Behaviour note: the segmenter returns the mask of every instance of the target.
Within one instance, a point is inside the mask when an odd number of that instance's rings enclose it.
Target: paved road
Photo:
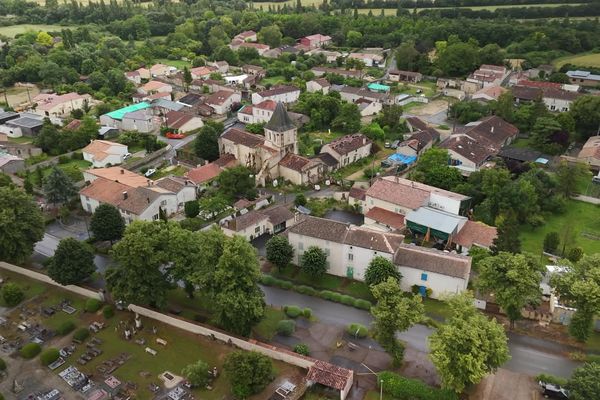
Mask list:
[[[509,333],[509,346],[512,358],[503,367],[512,371],[528,374],[534,376],[541,373],[547,373],[558,376],[569,377],[578,364],[561,355],[571,350],[568,347],[552,342],[526,336]],[[314,314],[321,322],[343,326],[356,322],[367,326],[371,324],[372,318],[368,312],[317,298],[276,288],[262,286],[267,303],[275,306],[292,305],[311,308]],[[423,352],[428,352],[427,338],[433,331],[424,325],[417,325],[397,336],[410,347]]]

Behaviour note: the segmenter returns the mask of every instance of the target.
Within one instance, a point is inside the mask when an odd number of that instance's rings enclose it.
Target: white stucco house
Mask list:
[[[124,157],[128,152],[128,146],[119,143],[103,140],[93,140],[89,145],[82,149],[83,159],[89,162],[96,168],[102,168],[107,166],[120,164],[124,161]]]
[[[252,104],[257,104],[262,102],[266,100],[272,100],[276,102],[289,103],[293,103],[297,101],[300,95],[300,89],[294,86],[290,86],[282,85],[257,93],[252,93]]]

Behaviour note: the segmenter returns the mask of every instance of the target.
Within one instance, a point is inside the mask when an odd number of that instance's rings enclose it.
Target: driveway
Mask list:
[[[509,348],[512,359],[502,367],[515,372],[524,373],[533,376],[544,373],[565,377],[569,377],[574,369],[581,364],[564,357],[572,348],[553,342],[521,335],[509,333]],[[351,307],[321,299],[277,288],[261,286],[265,294],[265,299],[268,304],[275,306],[294,305],[311,308],[315,316],[323,323],[345,326],[354,322],[369,326],[373,320],[372,316],[368,312]],[[410,348],[427,353],[429,351],[427,338],[434,330],[422,325],[417,325],[397,335],[401,340],[405,341]]]

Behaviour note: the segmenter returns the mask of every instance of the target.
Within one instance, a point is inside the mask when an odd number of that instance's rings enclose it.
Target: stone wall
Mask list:
[[[102,293],[73,285],[64,286],[56,282],[46,275],[24,268],[4,262],[0,262],[0,269],[2,269],[17,273],[42,282],[47,284],[52,285],[88,298],[94,298],[104,302],[104,296]]]

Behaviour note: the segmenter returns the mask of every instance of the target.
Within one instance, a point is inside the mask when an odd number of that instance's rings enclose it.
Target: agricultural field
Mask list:
[[[583,54],[577,54],[556,59],[553,63],[556,68],[559,68],[568,63],[580,66],[600,68],[600,53],[587,53]]]
[[[28,102],[30,98],[32,99],[40,93],[40,89],[36,85],[31,85],[31,87],[15,86],[8,88],[0,94],[0,102],[7,102],[10,106],[15,107],[21,104]]]
[[[4,26],[0,27],[0,35],[6,36],[11,38],[19,34],[29,31],[34,31],[36,32],[43,31],[47,32],[52,31],[59,31],[68,26],[54,25],[47,25],[25,24],[19,24],[21,25]]]

